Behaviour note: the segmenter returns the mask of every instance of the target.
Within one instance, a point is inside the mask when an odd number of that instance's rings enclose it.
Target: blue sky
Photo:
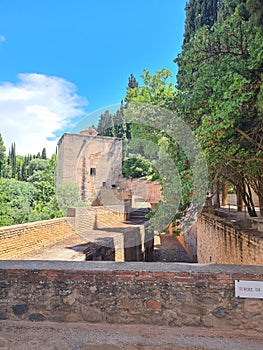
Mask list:
[[[32,142],[38,147],[54,147],[55,138],[65,130],[70,130],[76,122],[96,110],[120,102],[124,97],[129,75],[133,73],[138,79],[144,68],[148,69],[152,73],[163,67],[170,69],[174,75],[175,83],[176,67],[173,60],[181,50],[185,16],[185,0],[74,0],[0,0],[0,105],[1,131],[7,148],[12,141],[16,141],[18,152],[34,152]],[[97,122],[92,117],[89,124]]]

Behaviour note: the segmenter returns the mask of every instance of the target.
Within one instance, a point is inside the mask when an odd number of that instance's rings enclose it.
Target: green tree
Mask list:
[[[28,175],[30,176],[34,174],[34,172],[39,171],[44,171],[48,169],[49,164],[48,160],[44,159],[36,158],[34,158],[28,162]]]
[[[195,34],[196,31],[204,26],[212,27],[217,20],[218,9],[221,3],[221,0],[190,0],[186,6],[186,16],[184,36],[184,45],[190,40],[191,36]]]
[[[98,130],[99,135],[104,136],[114,137],[115,136],[115,132],[113,116],[112,113],[111,115],[107,109],[100,117],[97,130]]]
[[[262,110],[259,102],[262,89],[263,47],[263,38],[259,31],[248,19],[243,1],[237,5],[237,2],[224,0],[219,12],[225,10],[224,16],[210,28],[206,26],[199,29],[184,47],[182,54],[177,59],[180,69],[179,82],[179,91],[175,98],[179,114],[183,116],[195,131],[206,153],[210,171],[211,181],[219,182],[225,178],[234,184],[237,190],[240,191],[251,215],[256,216],[250,190],[252,178],[256,177],[259,182],[255,188],[261,188],[260,181],[262,181],[262,143],[260,135],[262,134]],[[232,5],[228,15],[226,9],[227,5]]]
[[[24,223],[28,221],[29,216],[32,210],[35,196],[35,189],[33,185],[29,183],[23,182],[13,179],[5,179],[1,178],[0,181],[0,226],[4,226]]]
[[[10,176],[11,178],[15,178],[17,177],[17,173],[16,152],[16,146],[14,142],[13,144],[12,142],[11,147],[9,150],[8,160],[8,164],[10,168]]]
[[[128,85],[127,89],[129,90],[130,89],[138,88],[138,83],[136,79],[133,74],[131,74],[128,79]]]
[[[248,4],[248,9],[251,16],[251,20],[253,24],[259,27],[262,32],[263,30],[263,0],[247,0]]]
[[[158,175],[152,165],[151,161],[143,157],[141,154],[137,154],[133,155],[132,154],[124,160],[122,170],[124,176],[128,178],[130,177],[135,178],[142,178],[153,181],[159,179]]]
[[[81,200],[80,190],[78,186],[75,184],[68,182],[63,182],[57,186],[56,192],[57,202],[59,207],[65,215],[68,208],[82,207],[86,207],[86,203]]]
[[[172,74],[167,68],[163,68],[152,75],[150,73],[147,69],[144,69],[144,72],[141,76],[143,82],[142,86],[131,89],[127,89],[126,94],[125,100],[128,104],[130,102],[149,103],[171,109],[175,109],[174,102],[174,98],[175,90],[173,82],[171,80]]]
[[[107,110],[100,116],[97,129],[99,134],[99,135],[103,136],[116,137],[123,139],[127,139],[127,126],[124,119],[124,105],[122,100],[121,103],[120,107],[116,112],[115,114],[110,114],[108,110]]]
[[[33,210],[29,217],[29,221],[49,219],[62,216],[62,212],[59,207],[57,202],[55,186],[55,175],[56,159],[56,155],[53,155],[51,159],[32,159],[29,164],[30,175],[27,180],[34,185],[35,191],[35,200]]]
[[[41,155],[41,159],[47,159],[47,157],[46,148],[43,148],[42,151]]]
[[[6,153],[6,147],[5,147],[3,139],[1,133],[0,135],[0,179],[3,175],[3,171],[4,163],[6,156],[5,151]]]

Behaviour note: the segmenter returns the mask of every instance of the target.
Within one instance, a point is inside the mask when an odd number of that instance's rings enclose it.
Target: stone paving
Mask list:
[[[156,237],[155,238],[154,260],[154,261],[167,262],[191,262],[185,250],[182,246],[175,235],[165,234],[161,234],[160,236]]]

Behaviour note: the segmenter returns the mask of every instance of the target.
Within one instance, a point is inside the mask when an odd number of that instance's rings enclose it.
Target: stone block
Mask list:
[[[78,322],[83,321],[82,317],[81,317],[80,313],[70,313],[65,316],[65,321],[68,322]]]
[[[16,304],[18,305],[13,305],[12,307],[13,313],[17,316],[27,313],[27,312],[29,309],[28,305],[26,304]]]
[[[4,311],[0,311],[0,320],[7,320],[8,318],[7,313]]]
[[[94,307],[82,305],[81,310],[81,314],[84,321],[91,322],[98,322],[102,321],[102,317],[103,318],[101,310]]]
[[[222,318],[226,317],[227,313],[227,309],[225,307],[221,306],[220,306],[216,308],[213,313],[217,318]]]
[[[207,315],[203,316],[201,320],[202,320],[203,325],[208,328],[214,327],[213,326],[213,319],[212,315]]]
[[[201,324],[201,317],[199,316],[193,316],[195,315],[191,316],[182,317],[182,324],[186,326],[194,326],[194,327],[202,325]]]
[[[45,321],[46,319],[46,318],[43,314],[37,313],[33,313],[31,314],[30,314],[28,318],[29,318],[29,320],[34,322]]]
[[[193,305],[185,304],[181,307],[181,311],[183,314],[192,315],[205,315],[206,313],[206,309],[202,308],[204,307]]]
[[[245,299],[243,306],[244,307],[244,311],[249,313],[260,314],[262,313],[263,304],[263,300]]]

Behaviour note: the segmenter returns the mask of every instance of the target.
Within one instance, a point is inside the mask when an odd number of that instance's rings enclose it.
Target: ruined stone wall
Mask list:
[[[74,231],[66,218],[62,218],[60,219],[56,219],[11,226],[9,226],[0,228],[0,259],[18,259],[28,254],[35,252],[40,249],[47,247],[57,242],[61,241],[74,235]]]
[[[244,299],[235,297],[234,281],[238,279],[251,280],[263,280],[263,267],[230,265],[155,263],[126,263],[118,264],[110,262],[37,262],[22,261],[18,262],[0,261],[0,320],[11,320],[21,322],[25,321],[82,322],[163,325],[168,325],[172,327],[183,326],[203,326],[216,329],[251,329],[263,332],[262,299]]]
[[[122,164],[122,140],[115,138],[89,135],[71,134],[65,133],[59,141],[58,146],[57,180],[59,184],[63,182],[68,182],[76,184],[79,186],[82,198],[86,202],[92,204],[100,194],[102,188],[109,189],[116,184],[118,178],[121,172]],[[106,200],[113,193],[103,193],[106,198],[101,200]]]
[[[0,227],[0,260],[14,260],[30,258],[30,255],[49,247],[68,238],[83,238],[87,243],[89,242],[103,251],[105,247],[108,255],[108,250],[114,252],[111,258],[118,262],[129,261],[140,261],[145,260],[150,262],[153,258],[153,243],[154,239],[153,232],[149,230],[143,225],[123,225],[124,213],[115,208],[93,207],[91,208],[73,208],[68,210],[68,217],[64,218],[36,222],[4,227]],[[103,253],[95,252],[94,257],[101,256],[103,261],[105,257]],[[90,255],[87,252],[86,256]]]
[[[204,214],[198,219],[197,226],[197,257],[199,263],[206,263],[210,262],[222,264],[234,264],[257,265],[263,265],[263,234],[254,229],[242,229],[226,220],[209,214]]]

